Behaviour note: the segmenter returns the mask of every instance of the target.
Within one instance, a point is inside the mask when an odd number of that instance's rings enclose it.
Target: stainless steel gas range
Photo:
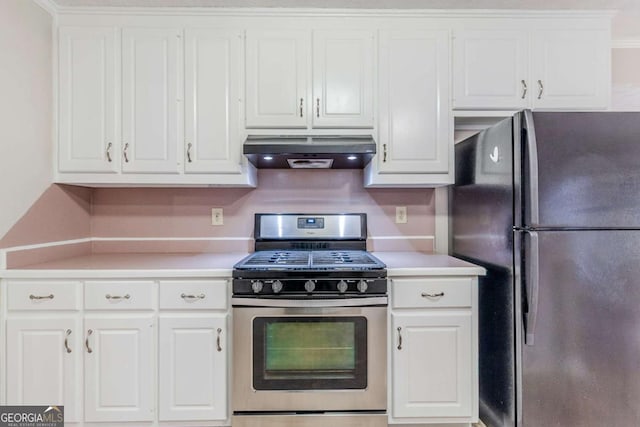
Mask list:
[[[288,426],[313,427],[330,425],[334,427],[387,426],[386,405],[387,399],[386,376],[386,329],[387,293],[386,266],[366,251],[366,214],[255,214],[255,252],[234,266],[232,299],[234,328],[233,426]]]

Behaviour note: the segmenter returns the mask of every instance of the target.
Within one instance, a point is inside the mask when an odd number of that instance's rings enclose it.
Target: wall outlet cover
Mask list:
[[[212,225],[215,226],[220,226],[224,224],[223,212],[223,208],[212,208]]]

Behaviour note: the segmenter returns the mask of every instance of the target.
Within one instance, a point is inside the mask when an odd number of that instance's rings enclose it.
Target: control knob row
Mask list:
[[[261,280],[256,280],[251,283],[252,291],[257,294],[261,292],[264,288],[264,284]],[[280,280],[276,280],[271,283],[272,291],[277,294],[283,289],[283,285]],[[357,289],[360,293],[364,293],[367,291],[368,287],[366,280],[360,280],[357,284]],[[313,292],[316,286],[315,282],[311,280],[307,280],[304,285],[305,290],[309,293]],[[340,293],[344,293],[348,290],[348,285],[346,281],[340,280],[338,284],[337,283],[337,288]]]
[[[253,292],[257,294],[259,293],[263,290],[264,286],[263,282],[259,280],[251,282],[251,285]],[[272,284],[272,289],[274,293],[278,293],[282,290],[283,286],[282,282],[279,280],[275,280]]]

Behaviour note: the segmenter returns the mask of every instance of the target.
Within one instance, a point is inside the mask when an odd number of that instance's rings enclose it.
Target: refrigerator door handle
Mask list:
[[[525,258],[528,262],[525,266],[526,270],[525,277],[527,309],[525,317],[525,344],[529,346],[533,346],[534,342],[538,308],[539,286],[539,237],[537,232],[533,231],[526,231],[527,235],[526,241]]]
[[[530,218],[524,220],[527,226],[535,226],[539,224],[539,211],[538,188],[538,170],[537,143],[532,111],[528,109],[524,111],[524,128],[526,131],[526,145],[528,164],[528,175],[523,183],[528,183],[529,196],[528,205]]]

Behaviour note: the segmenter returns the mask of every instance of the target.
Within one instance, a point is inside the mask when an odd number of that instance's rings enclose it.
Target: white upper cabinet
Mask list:
[[[241,31],[208,29],[186,29],[185,35],[185,172],[190,173],[241,173],[240,147],[241,143],[239,113],[240,83],[238,76],[242,75],[243,64],[242,59],[242,45],[243,37]]]
[[[380,74],[380,144],[382,149],[378,159],[380,173],[446,173],[448,169],[449,150],[448,53],[447,31],[400,30],[381,33],[379,70]]]
[[[527,31],[512,30],[508,31],[496,30],[462,30],[456,32],[453,43],[453,62],[454,108],[481,108],[489,106],[493,108],[518,109],[527,107],[528,101],[527,95],[529,90],[528,63],[528,35]]]
[[[569,21],[562,25],[556,24],[554,28],[541,29],[539,24],[522,23],[522,29],[503,30],[495,29],[462,29],[454,31],[453,61],[454,109],[516,109],[527,108],[550,109],[608,109],[610,94],[610,32],[599,25],[592,28],[574,28],[575,22]]]
[[[116,172],[119,168],[119,140],[117,133],[116,103],[118,98],[119,52],[117,45],[119,41],[118,33],[115,27],[62,27],[59,32],[59,89],[58,94],[59,114],[58,127],[59,131],[58,160],[59,170],[67,172]]]
[[[374,58],[373,54],[374,36],[373,31],[313,31],[313,127],[356,127],[369,128],[373,127],[373,92]]]
[[[178,156],[178,146],[181,130],[182,98],[180,65],[181,61],[181,31],[173,28],[125,28],[122,34],[122,73],[123,77],[122,130],[122,171],[127,172],[158,173],[177,173],[179,169]]]
[[[608,31],[580,30],[550,30],[546,31],[536,31],[533,36],[533,55],[534,59],[532,76],[535,83],[533,90],[533,108],[561,108],[566,107],[591,109],[592,108],[606,109],[609,104],[610,82],[610,37]]]
[[[380,32],[379,51],[379,136],[377,157],[365,169],[365,184],[369,186],[427,186],[447,184],[451,181],[450,164],[453,153],[450,131],[449,75],[449,34],[447,30],[395,30]]]
[[[251,128],[306,128],[308,122],[309,100],[308,77],[310,66],[310,33],[306,31],[256,31],[246,31],[246,61],[247,65],[246,86],[246,127]]]
[[[246,128],[373,128],[373,81],[374,71],[373,57],[374,31],[355,31],[347,30],[325,31],[281,30],[256,30],[246,32],[246,62],[247,66],[246,89]]]

